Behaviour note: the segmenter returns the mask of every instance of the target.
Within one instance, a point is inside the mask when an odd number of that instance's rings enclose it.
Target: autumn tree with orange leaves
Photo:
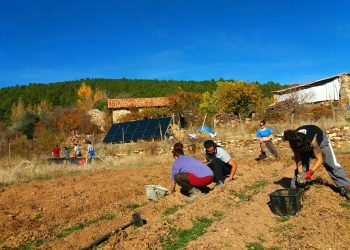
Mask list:
[[[93,91],[90,85],[86,85],[84,81],[77,92],[78,98],[77,102],[79,109],[83,111],[87,111],[93,108],[96,103],[102,100],[106,100],[107,99],[107,95],[103,92],[101,90],[97,89]]]
[[[249,105],[255,105],[263,98],[263,94],[261,90],[257,84],[251,83],[245,83],[241,81],[221,81],[217,83],[217,89],[212,93],[207,92],[203,94],[203,100],[200,105],[202,111],[211,114],[217,114],[232,113],[240,115],[245,116],[249,114]]]
[[[188,113],[197,114],[199,109],[199,104],[201,100],[202,95],[201,94],[183,91],[180,91],[175,94],[174,94],[167,96],[169,100],[170,104],[169,106],[169,110],[174,113]]]

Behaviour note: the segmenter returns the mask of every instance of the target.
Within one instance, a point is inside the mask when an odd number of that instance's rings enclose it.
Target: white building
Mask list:
[[[300,103],[317,103],[330,101],[334,101],[339,102],[340,106],[344,107],[350,103],[350,73],[343,73],[338,75],[337,75],[318,80],[303,84],[298,85],[277,91],[273,91],[274,99],[275,103],[287,100],[292,98],[296,98]]]

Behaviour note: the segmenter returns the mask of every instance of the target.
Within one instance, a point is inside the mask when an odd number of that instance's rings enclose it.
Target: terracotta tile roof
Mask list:
[[[168,98],[164,97],[157,97],[153,98],[133,98],[113,99],[108,99],[108,108],[116,109],[121,108],[131,108],[152,107],[160,107],[169,106],[170,102]]]

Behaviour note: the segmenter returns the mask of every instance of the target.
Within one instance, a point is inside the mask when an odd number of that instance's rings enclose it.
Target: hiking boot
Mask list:
[[[258,158],[256,158],[257,161],[261,161],[266,159],[267,158],[266,154],[260,154]]]
[[[350,186],[343,186],[345,187],[341,187],[340,190],[341,195],[347,198],[347,200],[350,200]]]
[[[220,186],[224,183],[223,181],[220,181],[216,182],[216,183],[215,187]]]

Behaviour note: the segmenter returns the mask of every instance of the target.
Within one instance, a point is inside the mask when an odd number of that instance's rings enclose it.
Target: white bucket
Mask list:
[[[145,185],[147,199],[150,200],[156,200],[164,196],[168,193],[168,190],[165,188],[159,185]]]

